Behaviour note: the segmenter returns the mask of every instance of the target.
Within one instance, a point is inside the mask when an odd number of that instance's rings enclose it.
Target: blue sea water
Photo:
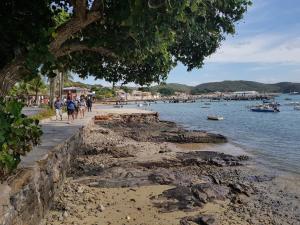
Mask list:
[[[239,146],[254,156],[258,162],[278,172],[286,172],[300,175],[300,111],[296,111],[293,106],[287,106],[288,103],[294,101],[300,101],[300,95],[291,96],[289,95],[281,95],[275,99],[281,104],[280,108],[281,112],[277,113],[267,113],[251,112],[248,106],[262,103],[259,101],[241,101],[219,102],[212,102],[209,108],[203,108],[204,102],[197,101],[196,103],[182,103],[172,104],[168,103],[164,104],[162,103],[152,104],[148,109],[159,112],[161,119],[166,120],[173,121],[189,129],[204,130],[222,134],[228,137],[230,142],[235,146]],[[224,121],[213,121],[207,120],[207,115],[217,115],[215,114],[224,116]],[[288,97],[293,99],[288,101],[284,99]]]

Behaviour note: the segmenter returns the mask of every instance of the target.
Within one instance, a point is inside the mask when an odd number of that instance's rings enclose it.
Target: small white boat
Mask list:
[[[285,105],[292,106],[300,106],[300,102],[290,102]]]
[[[123,108],[123,105],[113,105],[114,108]]]
[[[300,110],[300,106],[296,106],[295,105],[294,110]]]
[[[140,107],[143,107],[144,105],[141,103],[136,106]]]
[[[206,117],[208,118],[206,119],[211,120],[217,120],[215,121],[220,120],[224,120],[224,117],[220,116],[212,115],[210,115]]]

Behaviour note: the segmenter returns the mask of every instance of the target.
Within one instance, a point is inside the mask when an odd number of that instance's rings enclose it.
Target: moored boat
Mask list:
[[[299,95],[300,93],[300,92],[294,91],[289,93],[291,95]]]
[[[208,121],[209,120],[214,120],[216,121],[220,120],[224,120],[224,117],[215,115],[211,115],[207,116]]]
[[[280,111],[277,107],[273,107],[268,105],[260,105],[258,106],[252,107],[250,110],[254,112],[280,112]]]
[[[300,106],[296,106],[295,105],[294,110],[300,110]]]
[[[274,102],[270,99],[264,99],[263,102],[265,104],[272,104]]]
[[[123,108],[123,105],[113,105],[114,108]]]

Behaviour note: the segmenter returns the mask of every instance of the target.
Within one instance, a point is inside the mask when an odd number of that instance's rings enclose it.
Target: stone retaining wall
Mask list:
[[[86,124],[84,128],[79,129],[74,135],[52,149],[49,149],[43,158],[35,163],[33,166],[19,169],[15,175],[9,178],[7,182],[3,184],[0,184],[0,225],[38,225],[47,212],[51,205],[55,195],[59,190],[72,164],[72,160],[79,154],[81,149],[84,149],[85,144],[84,141],[86,140],[85,135],[89,135],[89,125],[94,124],[97,120],[97,116]],[[128,121],[132,120],[137,121],[153,121],[158,120],[158,113],[138,113],[133,115],[127,114],[119,115],[117,114],[105,116],[102,119],[109,117],[113,119],[120,119],[124,121]]]
[[[58,191],[70,167],[72,160],[79,152],[83,143],[83,139],[82,136],[86,128],[81,128],[71,137],[51,150],[49,150],[42,160],[37,161],[34,166],[19,169],[16,174],[5,183],[0,185],[0,225],[37,225],[47,212],[51,206],[54,196]],[[93,124],[93,121],[88,122]]]

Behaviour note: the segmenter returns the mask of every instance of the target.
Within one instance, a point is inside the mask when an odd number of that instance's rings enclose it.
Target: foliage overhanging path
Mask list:
[[[205,58],[213,53],[219,46],[226,34],[233,34],[235,30],[235,23],[240,20],[250,4],[250,0],[157,0],[116,0],[112,1],[104,0],[43,0],[24,3],[20,0],[3,0],[1,4],[0,14],[1,18],[0,26],[1,30],[8,30],[0,38],[1,61],[0,66],[0,95],[5,95],[10,88],[17,82],[23,79],[29,79],[35,76],[39,70],[50,77],[55,75],[54,70],[71,70],[77,73],[82,77],[89,75],[112,82],[123,81],[123,83],[132,82],[143,84],[164,80],[171,69],[179,62],[187,66],[188,70],[201,67]]]

